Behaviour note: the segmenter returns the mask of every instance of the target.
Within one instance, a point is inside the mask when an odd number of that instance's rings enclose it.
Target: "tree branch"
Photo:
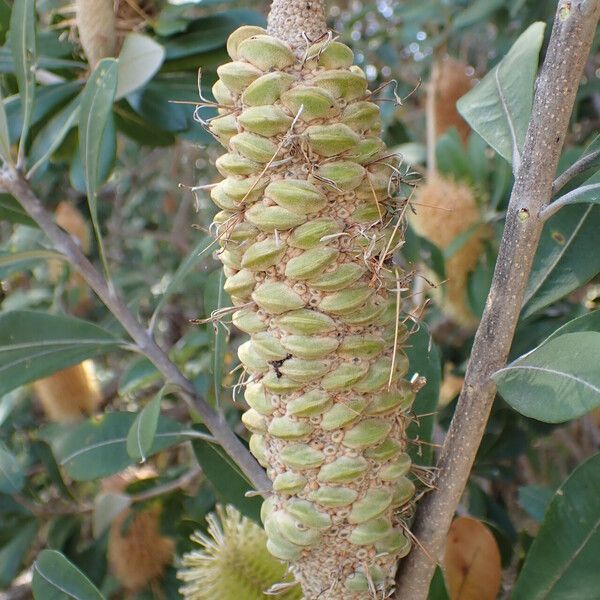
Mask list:
[[[492,284],[480,325],[475,338],[462,392],[437,465],[439,469],[432,491],[423,498],[418,506],[413,533],[428,552],[440,562],[449,527],[465,486],[483,435],[496,392],[491,375],[505,364],[512,342],[532,264],[543,226],[540,212],[552,197],[552,185],[578,87],[600,14],[600,0],[560,0],[545,61],[538,78],[532,114],[527,133],[522,158],[508,208],[505,227]],[[402,562],[398,571],[396,598],[404,600],[425,600],[436,564],[416,547]]]
[[[133,339],[139,349],[156,367],[166,379],[179,387],[185,400],[192,409],[198,412],[204,423],[216,440],[236,463],[259,492],[270,490],[270,482],[265,473],[228,425],[222,415],[216,413],[208,403],[198,394],[193,385],[158,345],[152,336],[139,322],[130,311],[124,301],[87,259],[75,241],[58,227],[40,200],[34,193],[28,181],[18,171],[6,169],[0,173],[0,185],[17,199],[25,210],[47,236],[57,250],[64,255],[66,260],[76,269]]]

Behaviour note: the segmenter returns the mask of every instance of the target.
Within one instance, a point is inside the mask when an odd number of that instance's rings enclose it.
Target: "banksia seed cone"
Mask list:
[[[469,237],[445,262],[445,271],[446,281],[432,290],[436,302],[443,312],[458,324],[468,328],[476,326],[478,320],[467,303],[467,287],[469,274],[473,271],[483,251],[484,240],[490,235],[489,226],[482,222],[482,215],[472,187],[466,183],[435,173],[429,176],[426,182],[419,187],[415,195],[415,213],[410,216],[411,224],[417,234],[431,242],[443,251],[462,234]],[[430,272],[429,277],[436,283],[436,275]]]
[[[238,308],[232,322],[252,338],[239,347],[239,357],[249,377],[244,395],[250,408],[242,419],[252,433],[249,446],[273,482],[273,492],[263,505],[263,520],[268,538],[267,547],[278,558],[290,562],[307,600],[361,600],[391,590],[397,559],[409,551],[410,543],[404,532],[415,492],[405,437],[414,391],[405,379],[409,362],[400,347],[407,334],[402,325],[396,326],[396,277],[390,256],[402,240],[404,226],[394,222],[398,204],[392,159],[378,135],[381,129],[379,107],[370,100],[365,73],[353,64],[352,50],[326,36],[312,45],[302,41],[300,24],[295,48],[256,27],[241,27],[230,36],[227,46],[232,61],[218,68],[219,79],[212,89],[221,113],[208,127],[228,150],[215,164],[225,179],[211,189],[211,197],[221,210],[214,220],[226,277],[225,288]],[[297,5],[292,5],[289,22],[295,22]]]
[[[263,529],[251,520],[241,515],[234,506],[229,505],[224,509],[217,505],[217,514],[208,515],[208,536],[198,532],[194,533],[191,539],[203,547],[202,551],[193,551],[183,556],[182,567],[178,572],[178,578],[187,584],[179,590],[186,600],[264,600],[265,592],[275,586],[282,590],[276,597],[282,600],[300,600],[302,596],[298,585],[286,585],[290,580],[283,563],[271,555],[267,549],[267,537]]]
[[[160,533],[160,508],[156,505],[134,513],[129,510],[123,511],[113,522],[110,529],[108,543],[108,559],[112,572],[128,591],[138,591],[162,576],[167,565],[171,562],[175,547],[174,541]]]
[[[72,422],[92,413],[101,400],[101,392],[92,361],[88,360],[76,365],[59,371],[45,378],[39,379],[32,384],[34,394],[39,400],[45,412],[50,420],[58,422]]]
[[[116,22],[114,8],[114,0],[76,0],[76,21],[80,42],[92,70],[102,58],[115,56],[117,38],[116,33]]]

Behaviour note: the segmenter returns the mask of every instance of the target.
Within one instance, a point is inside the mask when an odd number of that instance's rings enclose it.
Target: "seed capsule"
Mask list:
[[[305,487],[308,481],[305,477],[297,473],[288,470],[287,472],[279,474],[273,481],[273,488],[276,492],[288,494],[292,495],[301,492]]]
[[[306,384],[314,381],[320,378],[329,370],[330,366],[329,361],[319,360],[308,360],[297,358],[291,358],[284,363],[280,368],[280,372],[287,376],[292,380],[301,382]]]
[[[253,433],[257,433],[261,434],[267,432],[267,425],[265,417],[252,408],[243,413],[241,419],[242,423],[246,426],[249,431]]]
[[[360,136],[346,125],[339,123],[330,125],[316,125],[308,127],[305,131],[309,146],[313,151],[322,156],[327,157],[332,157],[354,148],[360,142]]]
[[[364,455],[366,457],[381,462],[391,459],[402,451],[402,447],[401,443],[388,437],[384,442],[375,447],[369,448],[365,450]]]
[[[256,288],[252,296],[255,302],[261,307],[273,314],[279,314],[303,307],[305,303],[303,299],[285,283],[279,282],[266,282]]]
[[[288,313],[276,319],[277,326],[289,333],[294,334],[309,335],[325,333],[335,330],[335,321],[327,315],[310,309],[299,309]]]
[[[229,107],[234,105],[234,99],[230,91],[219,78],[212,87],[211,91],[214,97],[218,104]]]
[[[293,419],[287,416],[274,417],[268,427],[269,434],[280,439],[289,440],[293,440],[303,438],[313,431],[313,426],[307,421],[301,421]]]
[[[278,264],[285,253],[286,249],[284,245],[272,238],[267,238],[251,245],[244,253],[242,259],[242,267],[250,271],[261,271],[265,270],[271,266]]]
[[[303,224],[306,220],[305,216],[301,214],[292,212],[279,206],[267,206],[261,203],[255,204],[246,211],[246,218],[257,227],[264,231],[272,232],[276,230],[280,231],[284,231]]]
[[[240,345],[238,349],[238,356],[240,361],[248,372],[258,374],[266,372],[269,367],[268,363],[258,355],[254,348],[251,340],[250,340]]]
[[[232,33],[229,36],[227,40],[226,47],[227,52],[233,61],[239,58],[237,50],[240,44],[245,40],[253,36],[265,34],[266,32],[263,28],[256,26],[246,25],[238,28]]]
[[[379,318],[386,308],[385,300],[378,296],[377,296],[368,300],[365,305],[352,313],[341,315],[340,318],[345,324],[353,326],[365,326],[374,323]]]
[[[315,359],[322,358],[329,355],[337,349],[339,343],[337,339],[333,337],[300,336],[290,335],[281,340],[282,346],[292,354],[300,358],[311,359]]]
[[[374,586],[377,588],[383,584],[385,580],[384,572],[377,566],[375,565],[368,568],[368,575],[366,574],[364,568],[359,569],[354,573],[346,578],[345,586],[349,591],[360,592],[372,592]]]
[[[288,45],[276,38],[268,35],[256,35],[246,39],[240,43],[237,49],[238,57],[249,62],[263,71],[268,71],[274,69],[283,69],[293,64],[295,60],[294,54]]]
[[[402,558],[408,554],[411,548],[411,543],[401,530],[393,529],[389,534],[375,543],[376,550],[380,553],[385,553],[394,554],[398,559]]]
[[[271,415],[274,411],[274,407],[271,401],[267,397],[264,387],[261,382],[251,382],[246,385],[244,397],[248,405],[259,413],[266,416]]]
[[[253,273],[247,269],[243,269],[232,276],[227,278],[224,285],[224,290],[232,296],[244,299],[248,298],[254,288],[256,282]]]
[[[325,312],[329,313],[342,315],[353,312],[363,305],[369,297],[373,293],[372,289],[367,286],[360,286],[342,290],[328,295],[323,298],[318,307]]]
[[[392,363],[391,358],[384,357],[379,359],[372,363],[366,376],[356,385],[355,390],[360,393],[371,393],[380,389],[389,382]],[[394,372],[392,375],[392,381],[396,378]]]
[[[259,163],[267,163],[276,157],[278,150],[277,146],[267,138],[248,132],[242,132],[230,138],[229,143],[234,150],[243,156]]]
[[[383,440],[391,430],[392,423],[382,419],[366,419],[361,421],[345,433],[342,443],[344,446],[355,449],[360,449],[377,444]]]
[[[281,533],[278,525],[272,515],[264,521],[264,529],[268,537],[267,544],[267,548],[270,548],[274,555],[279,558],[284,557],[282,560],[297,560],[301,554],[301,547],[287,540]]]
[[[316,186],[305,180],[285,179],[281,179],[272,182],[268,185],[265,191],[265,196],[272,200],[280,206],[294,212],[305,215],[320,211],[326,205],[326,199]]]
[[[296,228],[286,242],[292,247],[306,250],[322,244],[322,238],[326,236],[330,236],[340,232],[340,226],[335,220],[328,218],[319,218],[308,222]],[[333,278],[335,273],[327,274]],[[340,268],[347,266],[343,265]]]
[[[338,349],[338,354],[350,357],[371,357],[380,353],[385,345],[385,340],[380,337],[372,335],[356,335],[352,336],[347,336],[340,345]]]
[[[300,255],[289,260],[286,266],[285,273],[288,278],[300,280],[307,279],[317,275],[336,259],[339,253],[336,249],[325,246],[307,250]]]
[[[376,203],[369,201],[372,198],[368,198],[366,203],[358,206],[356,210],[352,214],[353,220],[358,223],[366,223],[370,224],[378,222],[381,220],[381,210]]]
[[[286,466],[292,469],[302,470],[315,468],[320,466],[324,462],[325,458],[321,452],[305,444],[297,443],[286,445],[281,451],[280,456],[281,462]]]
[[[232,153],[228,153],[221,156],[216,160],[215,165],[220,174],[226,177],[233,175],[250,175],[260,171],[260,167],[259,163],[252,161],[237,154]]]
[[[331,517],[327,513],[317,510],[312,502],[306,500],[296,499],[290,499],[285,506],[285,510],[294,518],[306,527],[317,529],[324,529],[331,526]]]
[[[364,178],[366,173],[365,168],[355,162],[347,161],[336,161],[338,162],[323,163],[316,169],[317,179],[332,187],[337,190],[348,192],[358,187]]]
[[[388,535],[392,529],[388,518],[384,517],[380,517],[357,525],[348,538],[351,543],[358,545],[367,545],[372,544],[382,539]]]
[[[402,390],[396,388],[389,391],[383,391],[374,397],[366,412],[370,415],[379,415],[387,413],[397,409],[401,405],[411,404],[415,394],[410,390],[408,399]]]
[[[250,436],[249,443],[249,450],[257,460],[262,467],[267,467],[266,452],[266,446],[264,438],[262,435],[254,434]]]
[[[288,402],[286,406],[287,413],[299,417],[307,417],[320,414],[326,410],[331,404],[332,400],[326,392],[317,389],[309,391],[297,398]]]
[[[363,97],[365,96],[367,89],[367,82],[364,73],[355,69],[349,70],[336,69],[332,70],[325,70],[317,73],[313,79],[313,83],[331,93],[334,98],[342,98],[348,101]]]
[[[321,383],[324,390],[333,391],[349,389],[357,384],[360,380],[368,371],[369,367],[368,363],[362,363],[357,365],[350,363],[341,363],[337,368],[324,377]]]
[[[318,542],[321,536],[318,530],[306,527],[284,510],[274,511],[272,517],[277,525],[278,530],[282,534],[284,538],[293,543],[300,546],[311,546]]]
[[[294,81],[294,77],[286,73],[280,72],[271,72],[263,75],[252,82],[242,93],[241,99],[243,104],[249,106],[271,105],[278,101],[282,93],[286,91],[291,86]]]
[[[406,477],[403,477],[396,481],[393,495],[392,504],[395,508],[403,505],[413,497],[416,491],[415,483]]]
[[[258,314],[258,313],[251,309],[246,308],[236,311],[232,316],[232,322],[239,330],[250,334],[259,332],[265,330],[266,326]]]
[[[255,335],[252,339],[256,352],[263,358],[268,361],[284,360],[287,357],[288,353],[284,348],[281,343],[268,332],[262,332]]]
[[[291,113],[295,115],[299,114],[299,118],[303,121],[307,122],[316,119],[320,119],[329,117],[337,112],[337,106],[335,98],[326,90],[319,87],[303,86],[297,86],[281,94],[281,100],[283,104]]]
[[[370,130],[374,130],[378,132],[381,126],[380,109],[376,104],[366,101],[350,103],[344,110],[341,116],[341,121],[354,130],[361,133]]]
[[[241,179],[229,177],[219,183],[216,187],[221,186],[225,193],[237,202],[246,201],[247,203],[252,202],[260,198],[262,191],[266,185],[266,181],[264,178],[259,180],[256,177]]]
[[[358,496],[358,492],[354,489],[339,487],[322,486],[308,495],[308,499],[321,505],[327,508],[336,508],[352,504]]]
[[[392,481],[405,476],[409,471],[412,462],[409,455],[405,453],[403,453],[395,459],[392,463],[382,466],[378,474],[379,478],[385,481]]]
[[[392,502],[392,492],[387,489],[374,489],[368,491],[362,499],[354,503],[350,514],[348,518],[349,522],[353,524],[357,524],[362,523],[378,516],[389,508]]]
[[[236,94],[240,93],[246,88],[255,80],[263,74],[261,70],[250,64],[243,62],[234,61],[217,67],[217,73],[220,79],[230,91]]]
[[[352,51],[349,47],[342,43],[334,41],[325,41],[312,45],[308,50],[306,56],[306,61],[315,61],[318,65],[327,69],[344,69],[350,67],[353,62],[354,56]]]
[[[272,371],[262,378],[262,383],[265,388],[271,392],[278,394],[285,394],[292,393],[303,388],[303,384],[292,380],[290,378],[279,375],[273,371]]]
[[[219,258],[225,267],[236,270],[241,270],[241,252],[237,249],[233,249],[227,248],[219,253]]]
[[[353,458],[345,456],[341,456],[330,463],[322,466],[318,475],[318,480],[323,483],[348,483],[354,481],[363,475],[368,468],[368,463],[364,458],[360,457]]]
[[[230,114],[215,118],[210,121],[209,126],[210,131],[215,135],[224,146],[228,145],[230,138],[238,133],[237,122],[234,115]]]
[[[336,404],[323,414],[321,424],[321,428],[326,431],[329,431],[343,427],[357,420],[360,416],[366,405],[366,401],[362,397],[341,402]]]
[[[365,273],[365,269],[356,263],[344,263],[337,268],[333,273],[325,273],[310,280],[311,287],[317,290],[328,292],[333,292],[341,290],[349,286],[356,281]]]
[[[371,137],[363,139],[353,148],[345,154],[345,158],[363,165],[376,159],[386,148],[385,144],[379,137]]]
[[[270,105],[262,106],[248,107],[239,115],[238,120],[246,130],[268,137],[271,137],[286,132],[290,127],[292,120],[285,112],[275,106]]]

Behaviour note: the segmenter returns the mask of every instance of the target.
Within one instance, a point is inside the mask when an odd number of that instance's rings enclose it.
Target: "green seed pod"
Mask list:
[[[232,322],[237,328],[246,333],[251,334],[266,330],[266,326],[256,311],[247,308],[236,311],[232,316]]]
[[[372,363],[367,374],[354,388],[360,393],[372,393],[381,389],[389,381],[392,364],[391,358],[384,357],[386,358],[381,358]],[[397,379],[395,372],[391,380],[394,381]]]
[[[277,558],[284,561],[294,561],[299,559],[301,555],[301,548],[282,539],[276,539],[268,538],[266,546],[270,553]]]
[[[239,204],[232,197],[225,193],[224,187],[222,184],[225,182],[221,182],[211,189],[210,194],[211,198],[215,204],[224,210],[233,211],[237,210]]]
[[[332,462],[322,466],[319,471],[318,478],[319,482],[326,483],[349,483],[354,481],[361,477],[369,467],[369,463],[364,458],[360,457],[353,458],[345,456],[341,456]]]
[[[249,409],[242,415],[241,419],[243,423],[247,428],[247,429],[253,433],[257,433],[261,434],[266,433],[267,429],[267,424],[264,416],[259,413],[253,409]]]
[[[285,394],[292,393],[299,390],[304,386],[301,382],[294,381],[287,377],[282,376],[272,371],[263,377],[262,382],[264,386],[267,390],[276,394]]]
[[[213,118],[209,124],[209,129],[219,140],[224,146],[228,145],[230,138],[238,133],[237,122],[234,115],[231,114]]]
[[[245,394],[245,399],[249,406],[261,414],[266,416],[271,415],[274,411],[274,406],[268,397],[262,384],[258,382],[251,382],[246,385]]]
[[[249,132],[243,132],[233,136],[229,139],[229,143],[232,148],[247,159],[261,163],[267,163],[276,157],[278,150],[277,145],[266,138]]]
[[[342,43],[334,41],[325,41],[312,45],[308,50],[306,56],[306,61],[313,61],[321,67],[328,69],[344,69],[350,67],[353,62],[354,56],[352,51],[349,47]]]
[[[211,90],[214,97],[218,104],[228,107],[232,107],[234,104],[234,99],[231,93],[224,83],[220,79],[216,81]]]
[[[283,464],[289,468],[299,470],[311,469],[319,467],[325,460],[323,453],[306,444],[297,443],[287,445],[283,448],[280,454],[280,459]]]
[[[267,466],[266,453],[266,446],[264,436],[256,434],[250,435],[249,444],[249,449],[261,466],[265,467]]]
[[[385,577],[381,569],[377,566],[373,566],[368,569],[368,575],[366,574],[364,567],[358,570],[347,578],[345,582],[345,586],[349,591],[360,592],[368,592],[372,594],[373,586],[378,587],[384,583]]]
[[[382,215],[381,208],[371,201],[367,201],[366,203],[359,206],[357,208],[352,214],[353,220],[358,223],[369,223],[367,224],[375,223],[381,220]]]
[[[326,333],[335,330],[335,323],[331,317],[320,312],[308,309],[293,310],[275,320],[278,327],[291,334],[310,335]]]
[[[261,203],[257,203],[246,211],[246,218],[253,224],[260,229],[267,232],[284,231],[300,225],[306,221],[306,217],[304,215],[292,212],[279,206],[267,206]]]
[[[353,286],[352,288],[339,291],[328,295],[323,298],[318,307],[325,312],[338,315],[342,315],[351,313],[363,305],[372,294],[373,290],[367,286],[362,287]]]
[[[326,236],[331,236],[340,232],[340,226],[335,220],[328,218],[319,218],[308,222],[296,228],[287,240],[288,244],[292,247],[307,250],[324,243],[320,240]]]
[[[342,124],[334,124],[332,125],[315,125],[308,127],[305,131],[309,146],[313,152],[326,157],[332,157],[356,147],[360,140],[360,136],[346,125]]]
[[[239,346],[238,351],[238,356],[240,361],[248,372],[257,374],[266,372],[269,367],[268,363],[262,358],[258,354],[255,350],[252,341],[247,341]]]
[[[250,270],[244,269],[239,271],[234,275],[227,278],[224,285],[224,290],[232,296],[244,299],[249,298],[252,291],[255,285],[255,280],[254,275]]]
[[[406,477],[402,477],[396,481],[393,494],[392,505],[394,507],[399,507],[405,504],[412,499],[416,491],[415,483]]]
[[[334,98],[342,98],[347,101],[353,100],[366,96],[367,84],[366,78],[362,70],[351,69],[325,70],[317,73],[313,80],[314,85],[322,88],[331,93]]]
[[[396,440],[388,438],[377,446],[365,450],[364,456],[373,460],[381,462],[391,459],[402,451],[402,444]]]
[[[272,361],[283,360],[288,356],[288,352],[284,348],[281,343],[268,332],[262,332],[255,335],[252,339],[256,352],[263,358],[268,361]]]
[[[306,384],[312,382],[321,377],[328,372],[330,365],[329,361],[317,360],[308,360],[297,358],[292,358],[285,361],[279,371],[294,381],[298,381]]]
[[[303,307],[305,303],[303,299],[287,285],[281,282],[266,282],[259,286],[252,295],[253,299],[260,307],[265,309],[274,314],[279,314]]]
[[[367,301],[363,307],[352,313],[340,315],[340,318],[344,323],[350,326],[366,326],[375,322],[386,309],[386,303],[379,296],[375,296]]]
[[[391,532],[392,528],[389,522],[389,519],[385,517],[379,517],[360,524],[355,527],[348,539],[350,542],[356,545],[370,545],[386,537]]]
[[[293,64],[295,60],[295,56],[289,46],[283,42],[268,35],[256,35],[246,39],[240,43],[237,49],[237,54],[239,58],[247,61],[263,71],[268,71],[274,69],[283,69]]]
[[[313,431],[313,426],[307,421],[299,421],[286,416],[274,417],[268,427],[268,433],[277,438],[285,440],[295,440],[305,437]]]
[[[282,179],[271,182],[267,187],[265,191],[265,196],[273,201],[278,205],[291,211],[304,215],[319,211],[326,205],[326,199],[317,187],[307,181],[303,180]]]
[[[281,340],[283,347],[290,353],[300,358],[309,359],[318,359],[332,354],[338,346],[339,342],[336,338],[320,336],[302,336],[290,335]]]
[[[300,114],[300,119],[306,122],[316,119],[320,119],[328,117],[338,111],[336,100],[328,91],[319,87],[303,86],[296,86],[281,94],[281,100],[283,105],[294,115]]]
[[[328,394],[321,390],[311,390],[287,403],[286,408],[288,414],[300,417],[308,417],[318,415],[322,413],[331,405],[332,401]]]
[[[392,390],[388,391],[383,391],[374,397],[371,403],[365,413],[371,416],[384,414],[397,409],[401,405],[406,401],[404,393],[396,387]]]
[[[402,453],[392,462],[381,467],[378,474],[380,479],[387,481],[394,481],[404,476],[409,472],[412,462],[409,455],[405,453]]]
[[[271,105],[266,106],[260,106],[248,107],[239,115],[238,120],[246,130],[265,136],[271,137],[281,133],[285,133],[289,128],[293,120],[281,109]]]
[[[354,503],[350,514],[348,518],[349,522],[353,524],[359,524],[379,516],[389,508],[392,502],[392,492],[387,488],[369,490],[362,499]]]
[[[235,61],[217,67],[217,74],[226,87],[233,93],[238,94],[242,92],[255,80],[263,74],[261,70],[248,63]]]
[[[354,335],[352,336],[347,336],[340,345],[338,349],[338,354],[342,356],[353,357],[355,356],[368,358],[379,354],[385,346],[385,339],[372,335]]]
[[[240,180],[236,178],[228,177],[218,184],[216,187],[222,186],[224,192],[236,201],[239,202],[245,201],[247,203],[255,201],[259,199],[266,184],[266,179],[249,178]]]
[[[411,548],[411,543],[401,530],[393,529],[389,534],[375,543],[376,552],[392,554],[400,558],[402,558],[408,554]]]
[[[285,506],[285,510],[300,523],[309,528],[320,529],[325,529],[331,526],[332,523],[330,515],[328,513],[317,510],[313,503],[307,500],[295,499],[290,499]]]
[[[333,292],[341,290],[349,286],[359,279],[365,272],[364,266],[354,263],[345,263],[341,265],[332,273],[328,272],[318,276],[310,280],[311,287],[324,292]]]
[[[319,180],[335,188],[344,192],[348,192],[353,190],[359,186],[365,177],[366,172],[365,168],[355,162],[347,161],[336,161],[322,164],[316,171]]]
[[[361,363],[356,365],[351,363],[341,363],[339,366],[325,376],[321,383],[324,390],[333,391],[348,389],[354,387],[368,371],[369,367],[368,363]]]
[[[288,470],[287,472],[277,475],[273,482],[273,490],[280,493],[287,494],[296,494],[302,491],[305,487],[308,481],[305,477],[297,473]]]
[[[278,101],[283,92],[290,88],[294,81],[294,77],[286,73],[280,72],[272,72],[263,75],[253,81],[242,93],[241,99],[243,104],[249,106],[271,105]]]
[[[262,27],[246,25],[240,27],[230,34],[227,40],[226,47],[227,52],[232,60],[239,60],[238,49],[239,45],[245,40],[253,36],[265,34],[265,30]]]
[[[363,398],[356,398],[341,402],[336,404],[324,413],[321,422],[321,428],[326,431],[330,431],[341,428],[357,420],[365,408],[366,402]]]
[[[382,441],[391,430],[392,424],[388,421],[381,419],[366,419],[360,421],[344,434],[342,444],[347,447],[355,449],[360,449],[375,445]]]
[[[260,171],[258,163],[250,160],[239,155],[231,153],[227,153],[218,158],[215,163],[219,173],[225,177],[244,175],[250,175]],[[237,133],[237,129],[234,133]]]
[[[283,536],[279,528],[278,524],[272,514],[264,522],[264,528],[268,538],[267,545],[268,549],[270,543],[274,545],[277,552],[280,552],[282,557],[283,555],[296,557],[296,559],[300,556],[301,548],[300,546],[291,542]],[[291,560],[295,560],[293,557]],[[279,557],[276,553],[275,555]]]
[[[339,253],[336,249],[325,246],[307,250],[300,255],[289,260],[286,266],[285,274],[288,278],[299,280],[308,279],[317,275],[336,259]]]
[[[267,238],[251,245],[244,253],[242,257],[242,267],[250,271],[261,271],[265,270],[271,266],[278,264],[285,253],[286,249],[284,245],[272,238]]]
[[[285,510],[274,511],[272,517],[277,525],[278,529],[285,539],[297,545],[304,546],[311,546],[315,544],[320,540],[321,536],[320,532],[316,529],[308,528],[301,523]]]
[[[308,494],[308,499],[321,505],[327,508],[336,508],[350,505],[355,501],[358,496],[358,492],[354,489],[339,487],[321,486],[316,490]]]
[[[379,131],[381,127],[380,110],[376,104],[366,101],[351,103],[344,110],[341,116],[341,122],[358,132],[363,132],[371,130]]]
[[[241,270],[241,260],[242,256],[239,249],[232,249],[228,248],[219,252],[219,258],[225,267],[236,270]]]
[[[384,151],[386,147],[383,141],[377,137],[371,137],[361,140],[357,146],[347,152],[344,157],[349,160],[364,165],[376,159]]]

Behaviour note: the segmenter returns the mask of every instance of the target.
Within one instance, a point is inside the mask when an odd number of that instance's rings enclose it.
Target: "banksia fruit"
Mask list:
[[[64,369],[44,378],[35,381],[32,385],[34,394],[38,399],[49,419],[58,422],[72,422],[92,413],[101,400],[101,392],[92,361],[88,360],[77,365]]]
[[[401,347],[408,332],[396,319],[399,269],[392,264],[392,253],[402,242],[404,226],[397,221],[399,184],[392,158],[379,137],[381,124],[378,106],[371,100],[364,71],[353,65],[353,52],[327,34],[320,3],[274,1],[267,32],[255,27],[241,27],[230,36],[227,46],[232,61],[217,68],[219,79],[212,89],[221,113],[208,126],[228,151],[216,163],[225,179],[212,188],[211,197],[221,210],[214,220],[226,277],[225,288],[237,308],[232,322],[251,338],[240,346],[238,354],[248,376],[244,395],[249,407],[242,420],[251,432],[250,448],[273,482],[273,492],[263,504],[263,520],[271,553],[290,564],[307,600],[359,600],[384,595],[391,589],[397,560],[411,549],[404,525],[411,512],[416,487],[410,477],[411,461],[406,451],[406,429],[415,392],[405,378],[409,363]]]
[[[217,514],[207,515],[208,535],[198,532],[194,533],[191,539],[202,547],[202,550],[195,550],[183,556],[182,565],[178,572],[178,576],[186,585],[179,590],[186,600],[263,600],[267,590],[279,591],[276,597],[282,600],[300,600],[302,596],[299,586],[290,581],[285,565],[270,554],[267,548],[267,536],[261,527],[246,517],[240,514],[235,507],[229,505],[224,509],[217,505]]]

